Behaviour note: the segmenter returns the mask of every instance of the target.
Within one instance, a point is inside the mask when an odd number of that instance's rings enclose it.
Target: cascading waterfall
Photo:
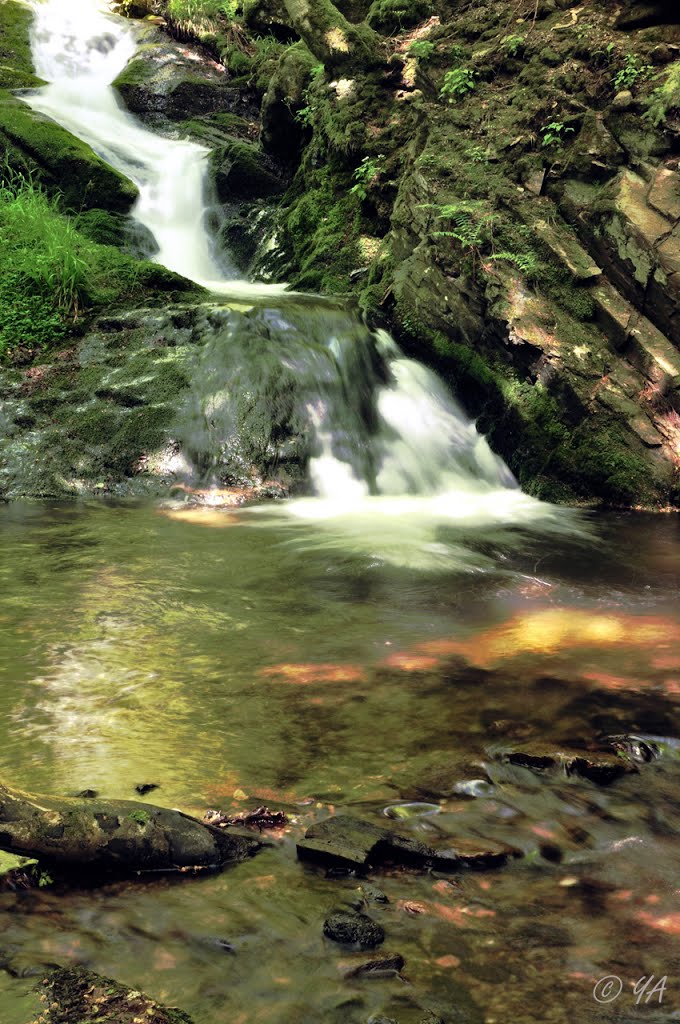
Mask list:
[[[342,520],[343,528],[376,543],[399,522],[401,531],[394,544],[402,544],[407,521],[424,525],[430,536],[443,521],[472,526],[541,524],[541,528],[568,529],[569,515],[522,494],[508,469],[431,371],[402,355],[387,333],[346,328],[347,317],[328,316],[326,332],[320,334],[318,309],[314,329],[304,327],[310,298],[298,301],[283,286],[241,282],[222,268],[204,224],[208,150],[192,142],[167,138],[147,130],[124,109],[111,84],[137,49],[135,23],[111,14],[100,0],[43,0],[34,4],[33,54],[37,73],[50,84],[24,97],[33,108],[49,116],[89,144],[98,155],[138,185],[140,196],[131,216],[152,234],[158,247],[154,260],[225,297],[250,302],[269,296],[268,309],[279,310],[274,342],[282,367],[294,365],[294,376],[305,384],[296,388],[297,417],[305,420],[313,441],[309,455],[309,479],[317,499],[301,499],[285,504],[285,514],[325,522]],[[230,431],[238,418],[223,380],[233,382],[231,393],[238,389],[238,375],[249,360],[249,346],[242,345],[224,380],[207,379],[193,411]],[[203,428],[202,443],[219,447],[219,440]],[[257,387],[256,368],[251,368],[248,387]],[[198,445],[195,414],[190,434]],[[292,355],[291,333],[298,338]],[[287,320],[286,309],[296,312]]]

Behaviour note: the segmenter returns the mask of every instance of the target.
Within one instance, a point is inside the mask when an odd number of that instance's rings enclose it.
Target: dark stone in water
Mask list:
[[[325,936],[341,944],[357,946],[362,949],[372,948],[383,943],[385,936],[384,928],[365,914],[345,911],[336,911],[328,917],[324,923],[323,930]]]
[[[390,977],[399,974],[405,965],[405,960],[401,955],[397,954],[391,955],[386,954],[370,960],[350,970],[344,977],[349,978],[381,978]]]
[[[79,798],[94,799],[98,797],[98,791],[91,789],[86,789],[76,794]]]
[[[330,868],[349,870],[364,870],[385,864],[436,869],[444,871],[456,871],[466,867],[482,869],[503,866],[510,858],[522,855],[511,847],[485,839],[457,839],[454,845],[448,845],[444,848],[433,848],[417,839],[401,835],[347,815],[337,815],[311,826],[297,846],[298,857]]]
[[[600,785],[608,785],[627,773],[638,772],[636,766],[611,746],[603,750],[595,751],[580,751],[546,747],[537,744],[505,753],[502,758],[509,763],[541,773],[562,770],[568,775],[577,775]]]
[[[370,885],[365,885],[360,887],[364,898],[368,902],[388,903],[389,901],[388,897],[382,890]]]
[[[159,788],[159,784],[151,783],[145,783],[139,784],[135,787],[136,792],[143,796]]]

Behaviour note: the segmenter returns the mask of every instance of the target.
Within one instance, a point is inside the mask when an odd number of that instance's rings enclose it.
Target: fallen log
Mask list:
[[[52,864],[65,871],[76,870],[84,874],[123,874],[157,871],[194,871],[219,869],[229,862],[242,860],[256,852],[263,844],[253,836],[215,827],[181,812],[135,801],[39,796],[15,790],[0,784],[0,849],[15,854],[34,857],[46,864]]]

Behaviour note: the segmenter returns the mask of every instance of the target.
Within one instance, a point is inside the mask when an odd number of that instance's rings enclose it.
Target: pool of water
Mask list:
[[[92,788],[110,797],[137,798],[201,814],[208,808],[239,811],[263,803],[286,811],[291,821],[257,857],[211,878],[118,883],[81,891],[40,890],[0,894],[0,951],[11,972],[0,973],[1,1024],[27,1024],[36,980],[49,964],[81,963],[190,1013],[197,1024],[365,1023],[373,1016],[417,1024],[430,1012],[449,1022],[560,1021],[671,1020],[677,971],[680,768],[676,706],[680,689],[680,534],[676,518],[633,514],[589,516],[574,536],[442,526],[426,541],[430,558],[411,558],[423,538],[404,535],[401,560],[398,528],[392,527],[387,556],[379,543],[356,545],[351,534],[299,516],[178,504],[18,503],[0,508],[0,776],[12,785],[38,792],[73,793]],[[367,911],[386,927],[385,950],[405,956],[403,979],[347,980],[347,969],[367,958],[323,939],[322,924],[329,909],[356,898],[361,878],[332,878],[297,861],[294,843],[310,823],[339,810],[385,825],[385,807],[415,800],[438,804],[439,813],[397,822],[400,829],[424,838],[483,837],[512,843],[525,855],[501,870],[450,875],[390,870],[370,878],[390,900]],[[659,754],[607,788],[558,770],[539,773],[506,762],[506,753],[526,744],[553,750],[582,748],[611,735],[635,734]],[[637,1009],[633,983],[669,976],[665,991]],[[606,974],[622,978],[623,992],[608,1004],[593,999],[593,986]],[[134,789],[145,782],[160,786],[144,799]]]

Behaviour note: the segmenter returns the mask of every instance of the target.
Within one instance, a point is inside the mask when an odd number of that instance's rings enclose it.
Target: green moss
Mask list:
[[[431,0],[373,0],[368,12],[367,21],[372,28],[386,35],[394,35],[403,29],[415,25],[429,17],[433,12],[433,6]]]
[[[226,202],[232,201],[235,197],[256,198],[269,195],[279,189],[278,178],[266,167],[267,159],[261,148],[257,144],[234,140],[212,152],[210,159],[217,191],[219,198]]]
[[[178,126],[183,134],[211,147],[223,145],[227,139],[233,137],[245,139],[251,138],[256,125],[237,115],[226,113],[216,113],[199,117],[195,117],[182,122]]]
[[[34,75],[30,44],[30,28],[33,18],[30,8],[23,3],[12,0],[4,0],[0,5],[0,90],[11,89],[30,88],[43,84],[41,80]]]
[[[128,213],[139,194],[134,184],[105,163],[83,142],[55,123],[35,113],[23,103],[5,93],[0,95],[0,155],[15,166],[24,166],[37,173],[39,177],[50,189],[61,192],[65,206],[78,211],[98,207],[115,212]]]

